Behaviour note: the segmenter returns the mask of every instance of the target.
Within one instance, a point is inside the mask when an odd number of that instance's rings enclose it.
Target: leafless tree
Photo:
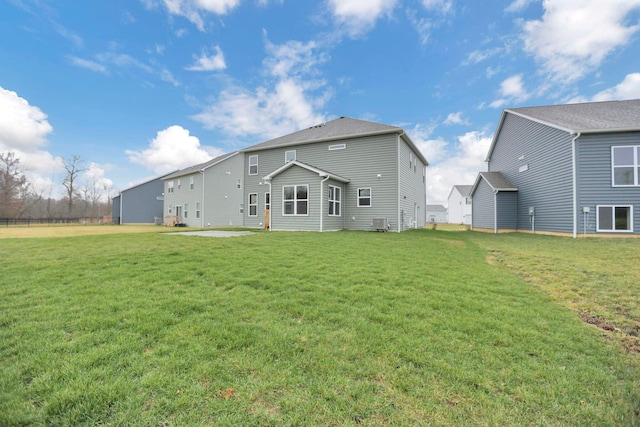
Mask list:
[[[29,194],[30,184],[24,174],[24,170],[19,166],[19,160],[13,151],[6,153],[0,153],[0,218],[17,218],[23,215],[27,205],[26,201]]]
[[[63,182],[66,192],[67,214],[71,215],[73,210],[74,200],[78,198],[77,182],[81,173],[87,169],[82,167],[83,161],[79,156],[75,155],[73,157],[64,160],[64,168],[66,172]]]

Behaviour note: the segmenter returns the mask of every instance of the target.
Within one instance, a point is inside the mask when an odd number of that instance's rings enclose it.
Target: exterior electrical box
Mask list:
[[[372,227],[377,230],[380,231],[388,231],[390,227],[389,223],[388,218],[374,218],[372,222]]]
[[[529,207],[529,215],[531,216],[535,216],[535,207]]]
[[[586,213],[590,213],[590,207],[583,207],[582,210],[582,212],[586,214]]]

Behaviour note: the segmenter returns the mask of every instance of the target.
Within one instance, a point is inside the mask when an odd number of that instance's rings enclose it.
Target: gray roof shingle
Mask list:
[[[473,187],[473,185],[455,185],[454,188],[456,188],[463,198],[464,197],[468,197],[470,194]]]
[[[162,179],[165,180],[179,177],[183,176],[206,169],[223,161],[239,153],[239,151],[235,151],[230,153],[224,154],[208,161],[182,169],[163,177]]]
[[[481,177],[485,179],[490,186],[495,190],[500,191],[518,191],[517,187],[512,183],[500,172],[480,172],[478,179]],[[477,184],[478,180],[474,186],[474,188]]]
[[[506,109],[505,111],[519,115],[572,132],[590,133],[612,131],[640,130],[640,99],[633,100],[613,101],[583,103]]]

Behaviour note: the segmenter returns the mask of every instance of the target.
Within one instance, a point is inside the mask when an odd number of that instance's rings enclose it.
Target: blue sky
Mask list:
[[[444,204],[453,184],[472,184],[478,172],[486,169],[484,159],[503,108],[576,102],[640,98],[640,0],[512,0],[480,2],[476,0],[121,0],[99,1],[0,0],[0,152],[15,151],[34,185],[43,192],[57,194],[63,177],[61,160],[80,155],[86,168],[82,185],[110,185],[112,193],[167,172],[341,116],[347,116],[403,127],[428,160],[428,203]]]

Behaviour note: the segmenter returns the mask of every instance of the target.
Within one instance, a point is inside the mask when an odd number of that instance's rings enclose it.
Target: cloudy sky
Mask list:
[[[503,108],[576,102],[640,98],[640,0],[314,0],[114,0],[106,1],[0,0],[0,152],[15,151],[33,181],[43,188],[62,182],[61,161],[77,155],[83,158],[89,178],[112,184],[116,190],[195,163],[344,115],[403,127],[429,161],[428,202],[443,205],[453,184],[472,184],[478,172],[486,169],[484,158]]]

